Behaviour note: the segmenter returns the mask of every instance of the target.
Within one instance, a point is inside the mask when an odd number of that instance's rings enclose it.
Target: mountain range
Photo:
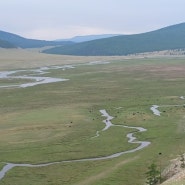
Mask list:
[[[70,55],[95,56],[106,56],[125,55],[157,51],[168,50],[185,49],[185,23],[181,23],[156,30],[149,32],[139,34],[127,35],[108,35],[86,36],[82,36],[73,38],[68,40],[52,41],[48,41],[31,39],[27,39],[17,35],[11,33],[0,31],[0,47],[11,48],[19,47],[24,48],[39,47],[48,46],[52,46],[54,47],[43,51],[45,53],[53,54]],[[101,37],[106,36],[108,37]]]
[[[103,34],[99,35],[90,35],[80,36],[76,36],[72,38],[68,39],[64,39],[56,40],[57,41],[69,41],[77,43],[85,42],[99,39],[108,38],[120,35],[121,34]]]
[[[90,41],[81,43],[77,43],[69,46],[57,47],[43,51],[46,53],[55,54],[72,55],[95,56],[103,56],[126,55],[139,53],[158,51],[180,49],[185,48],[185,23],[181,23],[176,25],[170,26],[157,30],[145,33],[129,35],[125,35],[117,36],[109,38]]]
[[[48,46],[62,46],[66,44],[70,44],[73,42],[67,41],[59,41],[61,42],[51,41],[40,40],[32,39],[28,39],[15,34],[3,31],[0,31],[0,47],[7,48],[13,48],[17,47],[24,48],[38,48]]]

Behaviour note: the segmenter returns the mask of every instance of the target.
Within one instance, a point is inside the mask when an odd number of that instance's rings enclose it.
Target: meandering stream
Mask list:
[[[7,162],[0,172],[0,180],[2,180],[5,176],[8,171],[15,167],[30,167],[34,168],[39,167],[43,167],[51,165],[65,163],[78,162],[93,161],[110,159],[115,158],[128,153],[132,153],[142,149],[146,147],[151,143],[147,141],[138,141],[134,134],[136,134],[135,130],[134,132],[130,133],[127,134],[128,142],[128,143],[139,144],[139,146],[133,149],[112,154],[112,155],[101,157],[87,158],[81,159],[67,160],[55,162],[53,162],[42,164],[23,164],[9,163]],[[110,116],[106,111],[107,110],[100,110],[101,115],[107,119],[103,120],[103,123],[105,123],[105,127],[101,130],[96,132],[96,136],[90,138],[92,139],[96,137],[100,137],[100,133],[105,131],[111,128],[112,127],[116,127],[129,128],[137,130],[137,132],[143,132],[148,131],[144,128],[140,127],[129,126],[121,125],[115,125],[110,121],[115,117]],[[161,112],[157,109],[160,107],[173,107],[184,106],[185,104],[181,105],[161,105],[163,106],[153,105],[150,109],[154,115],[159,116],[160,116]]]
[[[146,147],[151,143],[147,141],[137,141],[137,139],[134,135],[137,133],[135,131],[132,133],[127,134],[128,142],[130,143],[134,143],[139,144],[139,146],[133,149],[112,154],[112,155],[101,157],[88,158],[72,160],[66,160],[57,162],[53,162],[44,164],[23,164],[9,163],[7,162],[0,172],[0,180],[4,178],[7,172],[11,170],[12,168],[17,167],[43,167],[56,164],[63,163],[79,162],[92,161],[103,160],[115,158],[120,156],[124,154],[131,153],[135,152],[142,149]],[[102,121],[105,123],[105,127],[101,130],[104,131],[105,131],[111,128],[111,127],[115,127],[130,128],[137,130],[137,132],[143,132],[147,130],[141,127],[133,127],[121,125],[116,125],[112,124],[111,119],[112,121],[113,117],[109,115],[106,111],[107,110],[100,110],[100,112],[102,115],[102,116],[106,118],[106,119]]]
[[[33,81],[35,82],[30,82],[13,85],[0,85],[0,88],[24,88],[38,85],[52,83],[66,81],[70,79],[58,78],[39,76],[41,75],[49,73],[48,71],[54,69],[59,69],[64,70],[69,69],[73,69],[78,66],[86,65],[90,65],[107,64],[111,62],[101,61],[93,61],[88,63],[82,64],[69,65],[57,66],[41,67],[37,69],[20,70],[12,71],[4,71],[0,72],[0,79],[23,79]],[[15,75],[18,73],[29,73],[29,75],[23,74],[25,75]],[[36,75],[38,76],[35,76]]]
[[[93,161],[110,159],[115,158],[128,153],[132,153],[142,149],[146,147],[151,143],[147,141],[138,141],[136,137],[134,135],[138,132],[145,132],[146,130],[145,128],[139,127],[130,126],[122,125],[116,125],[111,122],[111,121],[114,117],[110,116],[107,112],[106,110],[100,110],[100,112],[105,119],[103,122],[106,126],[101,130],[96,132],[96,134],[93,138],[92,136],[91,139],[101,136],[101,132],[105,132],[106,131],[112,127],[116,127],[134,129],[133,133],[128,133],[126,137],[128,138],[128,143],[134,144],[138,144],[139,145],[135,148],[130,150],[118,152],[108,156],[101,157],[87,158],[81,159],[67,160],[42,164],[20,164],[5,162],[5,166],[1,169],[0,174],[0,180],[2,180],[5,176],[8,171],[15,167],[33,167],[31,168],[43,167],[51,165],[65,163],[78,162]],[[43,67],[36,69],[26,70],[6,71],[0,72],[0,79],[21,79],[30,80],[34,82],[30,82],[13,85],[4,85],[0,86],[0,88],[24,88],[42,84],[52,83],[57,82],[66,81],[69,79],[56,78],[39,76],[41,75],[49,73],[48,71],[52,69],[60,69],[64,70],[68,69],[72,69],[80,65],[89,65],[106,64],[110,62],[108,62],[96,61],[85,64],[68,65],[60,66]],[[182,105],[166,105],[162,106],[154,105],[150,108],[154,115],[159,116],[161,115],[161,112],[157,109],[161,107],[180,106],[184,106],[184,104]],[[184,100],[184,96],[181,96],[180,99]],[[21,73],[25,75],[15,75]],[[120,108],[116,108],[116,109],[120,109],[123,107],[118,107]],[[29,75],[25,74],[29,73]]]

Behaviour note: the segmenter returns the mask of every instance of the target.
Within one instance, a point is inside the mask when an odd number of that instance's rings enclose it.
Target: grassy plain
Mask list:
[[[84,63],[97,60],[112,61],[110,64],[102,65],[85,65],[63,71],[59,69],[57,70],[49,70],[50,74],[44,74],[47,76],[67,78],[71,80],[67,81],[41,85],[25,88],[14,88],[0,89],[0,114],[1,118],[0,125],[0,167],[4,166],[4,162],[27,163],[37,164],[58,161],[77,159],[111,155],[111,154],[135,148],[138,144],[128,144],[126,134],[135,130],[114,127],[105,132],[101,133],[100,137],[92,139],[92,137],[96,135],[96,131],[104,128],[103,119],[99,111],[101,109],[106,109],[109,114],[115,117],[112,121],[115,124],[120,124],[132,126],[140,126],[148,129],[147,132],[139,133],[135,134],[139,140],[150,141],[151,145],[144,149],[135,153],[129,154],[113,159],[98,161],[62,163],[45,167],[35,168],[18,167],[14,168],[6,174],[5,178],[0,181],[0,185],[26,185],[84,185],[144,185],[145,181],[145,173],[151,162],[156,162],[163,169],[168,165],[169,161],[185,151],[185,126],[184,107],[173,107],[159,108],[162,113],[160,117],[153,115],[150,108],[153,104],[162,105],[168,105],[185,104],[185,100],[180,99],[179,97],[185,95],[185,58],[150,58],[130,59],[115,57],[111,58],[81,57],[66,57],[37,54],[33,53],[16,55],[11,54],[9,58],[1,56],[0,65],[2,70],[25,68],[72,63]],[[8,80],[3,79],[3,83],[9,83]],[[123,107],[120,109],[115,109],[119,107]]]

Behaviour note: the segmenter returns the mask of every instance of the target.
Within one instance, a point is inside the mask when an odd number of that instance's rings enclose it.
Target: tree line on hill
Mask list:
[[[118,36],[113,35],[107,38],[96,37],[99,39],[90,40],[88,41],[84,38],[85,42],[76,43],[69,40],[67,41],[47,41],[43,40],[27,39],[17,35],[11,33],[0,31],[0,47],[9,48],[13,48],[17,47],[24,48],[37,48],[47,46],[54,46],[51,48],[43,51],[44,53],[53,54],[69,55],[94,56],[108,56],[123,55],[127,55],[148,52],[168,50],[176,50],[185,48],[185,23],[170,26],[157,30],[145,33],[129,35],[116,35]]]

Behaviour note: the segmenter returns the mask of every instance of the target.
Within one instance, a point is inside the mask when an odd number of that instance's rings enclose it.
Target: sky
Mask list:
[[[0,30],[10,32],[28,38],[51,40],[69,38],[76,36],[86,35],[109,34],[133,34],[147,32],[171,25],[185,22],[185,13],[184,9],[185,5],[185,0],[0,0]]]

